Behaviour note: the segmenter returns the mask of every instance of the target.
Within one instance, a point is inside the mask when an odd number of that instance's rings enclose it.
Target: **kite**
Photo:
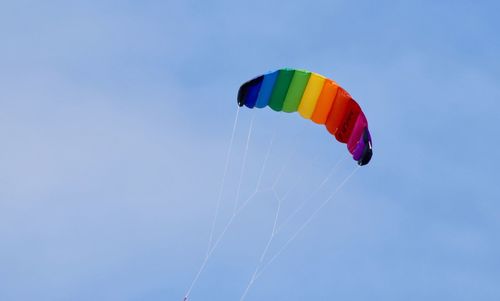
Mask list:
[[[345,143],[354,160],[361,166],[368,164],[372,156],[372,141],[368,126],[367,118],[356,101],[352,98],[350,94],[334,81],[316,73],[298,69],[284,68],[258,76],[246,82],[239,88],[237,100],[240,107],[245,106],[250,109],[270,107],[273,111],[293,113],[298,112],[304,119],[309,119],[318,124],[323,124],[330,133],[341,143]]]

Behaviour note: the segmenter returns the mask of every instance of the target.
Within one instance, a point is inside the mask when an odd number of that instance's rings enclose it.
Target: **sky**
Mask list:
[[[500,108],[500,70],[499,3],[495,1],[147,1],[18,1],[0,1],[0,300],[182,300],[205,257],[220,188],[225,183],[213,234],[217,239],[237,207],[257,191],[224,234],[190,293],[190,300],[240,300],[270,236],[279,203],[278,225],[303,202],[307,205],[274,236],[264,259],[269,260],[291,236],[295,238],[251,286],[244,300],[500,300],[500,189],[498,181],[499,128],[495,119]],[[325,129],[296,115],[265,110],[240,109],[231,154],[227,156],[236,110],[237,87],[254,76],[283,67],[302,68],[328,76],[344,87],[360,104],[368,119],[375,153],[369,166],[357,169],[345,146],[335,141]],[[324,207],[319,207],[354,169],[356,173]],[[318,207],[320,211],[302,231],[297,232]],[[329,179],[313,197],[308,197],[324,179]],[[325,177],[335,165],[331,178]]]

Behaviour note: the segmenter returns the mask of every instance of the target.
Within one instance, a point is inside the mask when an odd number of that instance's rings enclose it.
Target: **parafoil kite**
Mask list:
[[[251,108],[263,108],[267,106],[276,111],[291,112],[298,112],[301,116],[318,124],[324,124],[329,132],[340,142],[345,143],[354,160],[361,166],[368,164],[372,156],[372,142],[367,120],[358,103],[353,99],[349,93],[332,80],[316,73],[303,70],[285,68],[258,76],[246,82],[240,87],[237,98],[239,107],[244,106]]]

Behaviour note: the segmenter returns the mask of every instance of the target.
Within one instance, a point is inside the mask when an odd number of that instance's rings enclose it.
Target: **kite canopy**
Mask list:
[[[341,87],[334,81],[316,73],[303,70],[285,68],[256,77],[243,84],[238,91],[238,105],[250,108],[263,108],[267,106],[276,111],[291,112],[297,112],[303,117],[319,124],[324,124],[329,132],[340,142],[347,144],[347,148],[360,166],[368,164],[372,156],[372,143],[367,120],[358,103]]]

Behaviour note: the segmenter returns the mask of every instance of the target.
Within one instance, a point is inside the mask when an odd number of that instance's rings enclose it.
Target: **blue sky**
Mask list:
[[[361,169],[253,285],[245,300],[498,300],[500,296],[500,215],[497,150],[500,146],[497,120],[500,74],[499,4],[494,1],[277,1],[58,1],[40,2],[20,0],[0,3],[0,300],[181,300],[204,257],[236,107],[238,85],[255,75],[284,66],[308,69],[335,79],[358,100],[367,116],[374,141],[374,156],[370,165]],[[332,164],[349,156],[344,145],[337,144],[324,129],[297,116],[265,110],[241,110],[215,234],[220,233],[233,208],[247,130],[253,117],[253,127],[240,201],[252,193],[270,141],[275,137],[262,183],[270,186],[282,166],[288,167],[276,190],[282,194],[291,189],[291,197],[283,202],[281,222],[325,176]],[[224,237],[192,291],[191,300],[239,300],[263,250],[272,227],[276,204],[271,194],[262,191],[240,215]],[[268,253],[272,256],[356,164],[349,159],[343,161],[330,183],[318,194],[275,240]],[[290,154],[293,164],[283,165]]]

